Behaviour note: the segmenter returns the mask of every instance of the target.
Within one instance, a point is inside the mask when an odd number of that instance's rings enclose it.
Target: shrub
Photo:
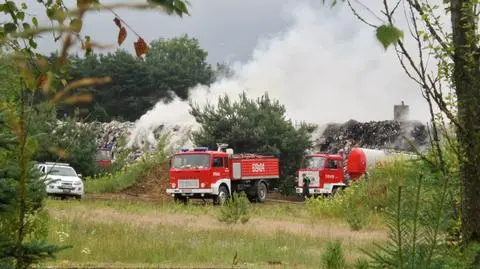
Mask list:
[[[328,242],[325,252],[322,254],[321,259],[323,267],[323,268],[328,269],[344,269],[346,266],[346,261],[343,252],[341,243],[337,240],[333,241]]]
[[[99,193],[114,192],[126,189],[146,177],[151,168],[158,164],[162,164],[166,162],[167,158],[164,153],[163,146],[164,141],[160,141],[157,152],[151,153],[147,153],[134,163],[126,166],[113,173],[107,173],[97,177],[86,177],[86,193]]]
[[[220,209],[220,213],[218,217],[218,221],[224,222],[228,224],[232,224],[236,223],[240,221],[243,224],[249,221],[250,218],[248,210],[249,201],[244,192],[240,193],[241,194],[236,193],[223,204]]]
[[[394,196],[392,191],[401,185],[415,185],[415,183],[410,182],[422,167],[418,162],[410,162],[403,159],[399,159],[389,163],[381,168],[371,170],[368,180],[361,179],[351,183],[350,186],[339,192],[332,198],[328,198],[320,197],[315,199],[311,198],[306,201],[307,210],[312,217],[335,217],[345,219],[352,230],[360,230],[369,223],[373,215],[383,212],[387,208],[394,206],[395,202]]]

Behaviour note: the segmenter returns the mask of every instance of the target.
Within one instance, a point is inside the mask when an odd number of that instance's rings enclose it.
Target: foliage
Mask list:
[[[35,142],[32,138],[26,141],[25,156],[19,160],[17,149],[21,146],[20,139],[11,132],[11,124],[15,119],[16,113],[11,107],[3,103],[0,109],[0,213],[0,265],[7,267],[26,268],[31,264],[48,257],[55,257],[53,254],[64,248],[50,244],[46,241],[46,214],[44,206],[44,200],[46,193],[43,181],[39,180],[40,172],[28,160],[35,151]]]
[[[194,38],[189,38],[187,34],[182,36],[168,40],[164,39],[156,40],[152,42],[150,51],[147,55],[145,63],[150,67],[150,77],[154,91],[163,91],[166,93],[173,93],[183,100],[188,98],[188,90],[198,84],[210,85],[214,79],[214,73],[210,64],[207,63],[206,60],[208,53],[200,47],[198,39]]]
[[[376,36],[379,41],[383,46],[386,49],[391,45],[395,43],[401,38],[403,37],[403,32],[394,26],[392,25],[382,25],[378,27],[377,26],[376,35]]]
[[[89,177],[85,178],[85,189],[86,193],[110,193],[120,191],[128,188],[146,177],[151,169],[157,164],[163,164],[167,162],[167,157],[163,149],[166,143],[164,139],[159,139],[157,147],[158,151],[151,153],[146,153],[132,164],[124,166],[113,172],[107,172],[104,174],[97,176]]]
[[[71,79],[79,79],[87,76],[112,76],[112,82],[104,85],[96,85],[86,88],[79,89],[78,92],[86,92],[93,95],[94,101],[79,106],[82,110],[81,116],[87,120],[108,121],[112,119],[134,121],[150,109],[160,100],[167,102],[176,97],[186,101],[190,89],[198,84],[210,85],[215,78],[211,65],[206,62],[207,52],[201,48],[197,39],[184,35],[170,39],[161,39],[151,42],[151,46],[144,60],[138,59],[125,50],[118,50],[113,53],[103,54],[92,54],[83,58],[76,56],[71,56],[68,74]],[[59,116],[64,114],[73,115],[77,106],[67,105],[59,108]],[[50,55],[49,60],[53,63],[59,55]]]
[[[321,257],[321,261],[324,269],[342,269],[346,267],[346,262],[342,248],[341,242],[338,240],[334,240],[336,241],[331,241],[327,243],[326,249],[322,255]]]
[[[246,93],[239,94],[239,101],[232,101],[227,95],[219,97],[217,107],[209,104],[202,108],[192,102],[190,104],[190,113],[201,126],[201,130],[192,134],[194,142],[198,145],[216,148],[217,143],[226,143],[238,153],[280,154],[280,170],[283,185],[293,182],[295,172],[298,168],[305,150],[311,147],[312,143],[310,136],[314,129],[312,125],[302,124],[297,130],[291,122],[285,118],[285,107],[277,101],[270,98],[267,93],[256,100],[248,99]]]
[[[371,206],[366,196],[371,195],[366,186],[369,183],[362,181],[351,184],[346,190],[337,192],[334,197],[327,197],[321,196],[314,198],[307,198],[306,203],[307,209],[310,215],[314,218],[321,218],[330,217],[341,218],[346,220],[351,230],[358,231],[370,223],[373,214],[378,213]]]
[[[456,0],[444,1],[440,4],[417,0],[408,0],[401,11],[400,2],[393,6],[387,1],[383,1],[382,21],[391,28],[387,33],[386,28],[381,25],[383,34],[382,40],[386,45],[394,44],[399,61],[407,76],[419,85],[423,96],[429,107],[432,128],[431,145],[435,150],[434,156],[424,157],[425,161],[429,163],[431,171],[439,172],[438,176],[443,180],[442,185],[448,185],[449,179],[448,163],[444,160],[444,153],[440,145],[441,135],[449,142],[457,141],[454,152],[459,165],[458,175],[461,180],[462,220],[462,239],[465,245],[472,243],[480,243],[480,197],[477,192],[480,187],[480,134],[479,130],[480,112],[478,88],[480,87],[480,56],[478,58],[480,34],[478,26],[479,19],[478,12],[478,0]],[[414,51],[413,52],[402,38],[401,30],[392,28],[398,14],[407,19],[408,28],[412,38]],[[347,0],[355,16],[372,27],[379,29],[379,27],[367,22],[351,5],[351,1]],[[446,125],[453,125],[456,136],[452,137],[447,131]],[[443,24],[444,19],[449,19],[451,26],[449,31]],[[444,199],[450,190],[445,187],[444,192],[438,194]],[[480,251],[474,265],[480,267]],[[372,13],[371,9],[364,5],[366,11]],[[435,68],[430,64],[434,60]]]
[[[38,140],[39,148],[34,157],[35,161],[43,162],[50,161],[67,162],[79,173],[85,176],[93,175],[99,172],[99,168],[96,162],[96,156],[98,149],[96,142],[96,136],[93,130],[84,124],[83,126],[76,124],[75,120],[67,119],[62,122],[57,122],[54,113],[38,113],[32,112],[32,122],[29,128],[29,132]]]
[[[86,54],[90,54],[97,45],[87,36],[82,39],[81,33],[83,22],[83,17],[87,11],[104,9],[112,11],[112,6],[104,6],[98,1],[77,1],[76,9],[68,10],[64,2],[60,1],[38,1],[44,6],[46,14],[51,21],[51,27],[43,27],[39,25],[37,17],[31,13],[26,2],[18,5],[13,1],[4,1],[0,6],[0,12],[8,17],[0,25],[0,50],[10,53],[5,65],[0,67],[0,72],[7,82],[0,85],[2,96],[0,100],[0,226],[0,266],[21,269],[28,268],[32,265],[52,256],[63,248],[47,242],[45,226],[47,216],[43,210],[45,193],[45,185],[40,179],[40,173],[33,165],[32,161],[39,147],[37,139],[31,132],[32,114],[37,108],[32,105],[33,97],[43,93],[48,112],[59,104],[72,105],[91,101],[91,94],[73,91],[76,89],[109,82],[111,78],[83,78],[69,83],[65,76],[65,67],[68,61],[67,57],[69,48],[77,41],[81,42]],[[55,41],[63,40],[60,56],[54,63],[49,63],[45,58],[36,52],[37,46],[36,38],[43,33],[52,33]],[[122,5],[128,7],[162,7],[168,13],[184,14],[188,13],[185,2],[178,0],[174,1],[158,1],[145,5]],[[134,45],[138,57],[148,52],[148,48],[140,35]],[[64,154],[63,149],[56,150],[58,155]],[[126,33],[122,30],[121,35]]]
[[[353,230],[361,229],[370,222],[375,215],[379,214],[383,215],[387,211],[395,207],[397,202],[395,192],[400,185],[405,189],[404,193],[415,193],[419,173],[423,174],[422,206],[419,213],[422,217],[421,225],[435,222],[434,212],[439,204],[438,198],[444,187],[439,181],[438,174],[431,174],[427,163],[421,160],[410,160],[402,158],[395,158],[388,162],[381,168],[372,169],[367,180],[361,179],[350,184],[344,191],[338,193],[332,198],[319,197],[307,199],[306,204],[309,214],[313,217],[337,217],[345,219]],[[451,170],[451,180],[448,186],[449,192],[444,202],[446,206],[442,212],[445,217],[441,220],[439,228],[444,232],[455,233],[456,222],[451,220],[455,215],[455,204],[460,198],[458,177],[455,177],[454,170]],[[404,197],[408,202],[407,208],[413,208],[415,204],[412,196]],[[453,168],[456,162],[452,159],[451,163]]]
[[[234,224],[240,221],[243,224],[249,221],[250,217],[248,209],[249,205],[249,201],[245,193],[241,192],[242,193],[235,193],[221,206],[219,215],[217,217],[219,221],[224,222],[228,224]]]

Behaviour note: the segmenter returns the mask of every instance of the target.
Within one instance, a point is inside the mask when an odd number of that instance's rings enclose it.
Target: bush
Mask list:
[[[129,187],[146,177],[151,168],[158,164],[162,164],[168,161],[163,149],[163,145],[161,141],[155,153],[147,153],[134,163],[120,169],[113,173],[107,173],[97,177],[87,177],[85,187],[87,193],[104,193],[120,191]]]
[[[328,242],[325,252],[322,254],[321,259],[323,267],[323,268],[328,269],[344,269],[346,266],[346,262],[340,241],[336,240],[334,241]]]
[[[232,224],[236,223],[240,221],[243,224],[249,221],[250,218],[248,210],[249,201],[244,192],[240,193],[241,194],[236,193],[223,204],[220,209],[220,213],[218,217],[218,221],[224,222],[228,224]]]
[[[351,229],[357,231],[368,225],[373,215],[381,213],[387,208],[394,206],[395,202],[393,192],[399,185],[416,185],[411,182],[422,168],[420,163],[405,161],[407,160],[399,159],[388,163],[385,167],[370,170],[370,175],[367,180],[361,179],[351,183],[350,186],[339,192],[332,198],[328,198],[320,197],[307,199],[306,204],[307,210],[312,217],[335,217],[345,219]]]

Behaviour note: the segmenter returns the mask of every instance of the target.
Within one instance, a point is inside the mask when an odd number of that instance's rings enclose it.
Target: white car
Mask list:
[[[45,180],[46,186],[46,191],[48,195],[54,196],[67,197],[67,196],[74,197],[78,199],[83,199],[84,195],[84,186],[83,182],[81,178],[81,174],[77,174],[75,170],[68,164],[64,163],[55,163],[47,162],[45,163],[36,164],[36,167],[46,176],[41,178]]]

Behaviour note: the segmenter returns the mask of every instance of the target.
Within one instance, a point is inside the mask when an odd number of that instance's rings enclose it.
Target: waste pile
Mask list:
[[[361,147],[373,149],[390,149],[406,151],[413,151],[411,144],[405,138],[411,141],[417,149],[421,150],[426,146],[428,137],[426,125],[417,121],[407,121],[403,122],[393,121],[382,121],[358,122],[353,119],[342,124],[335,123],[324,126],[322,134],[315,142],[315,150],[330,153],[336,153],[342,150],[348,150],[353,147]]]
[[[128,122],[112,121],[110,122],[96,122],[76,123],[80,126],[91,128],[96,135],[95,139],[99,149],[104,149],[110,151],[113,159],[115,160],[116,155],[127,150],[130,152],[126,158],[132,161],[137,159],[145,153],[156,151],[157,143],[162,140],[161,138],[168,138],[164,147],[165,152],[170,153],[178,150],[186,144],[189,144],[188,136],[191,130],[190,126],[174,125],[161,125],[152,129],[146,130],[141,130],[135,129],[135,122]]]
[[[321,126],[311,135],[314,142],[314,150],[329,153],[337,153],[341,150],[348,150],[352,147],[362,147],[374,149],[390,149],[408,151],[412,151],[412,147],[403,137],[407,138],[420,150],[426,146],[428,137],[426,125],[415,121],[400,122],[396,121],[381,121],[359,122],[352,120],[343,123],[334,123]],[[114,161],[119,153],[128,151],[127,160],[133,161],[147,152],[156,151],[157,144],[162,136],[168,138],[163,146],[164,151],[168,154],[178,151],[183,147],[194,147],[189,135],[195,127],[188,125],[162,125],[145,129],[138,128],[134,122],[127,122],[113,121],[104,123],[98,122],[78,123],[78,125],[92,128],[96,135],[96,141],[99,148],[108,149]]]

